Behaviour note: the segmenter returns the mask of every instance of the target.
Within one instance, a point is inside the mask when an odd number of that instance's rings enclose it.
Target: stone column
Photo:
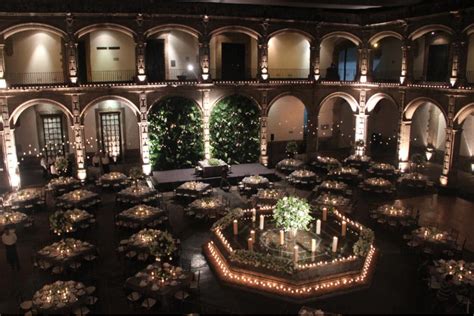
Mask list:
[[[360,92],[359,99],[359,113],[355,115],[355,129],[354,142],[361,140],[364,142],[365,146],[366,149],[367,145],[367,121],[368,115],[364,112],[366,112],[366,90],[362,89]],[[365,154],[363,153],[358,153],[361,154]]]
[[[3,42],[3,39],[0,39],[0,89],[3,89],[7,87],[7,85],[5,77],[6,72],[5,69],[4,52],[4,48],[5,46]]]
[[[4,162],[5,166],[8,176],[10,186],[14,189],[18,189],[21,185],[21,181],[19,173],[18,162],[16,150],[15,140],[14,129],[10,128],[9,121],[10,118],[7,103],[7,97],[0,97],[0,108],[2,116],[3,124],[3,144]]]
[[[140,150],[142,163],[142,170],[144,174],[149,175],[151,172],[150,153],[149,130],[149,124],[147,118],[148,110],[146,93],[140,93],[139,96],[140,120],[138,123],[139,131]]]
[[[65,43],[66,47],[67,63],[67,70],[68,82],[71,84],[77,84],[78,80],[78,73],[77,50],[77,44],[76,39],[74,35],[74,31],[73,27],[74,21],[72,15],[68,14],[66,18],[67,34],[66,42]]]
[[[84,126],[81,119],[80,114],[80,110],[79,95],[73,93],[72,97],[73,119],[73,124],[72,128],[74,135],[74,144],[76,160],[77,168],[77,176],[81,181],[85,181],[87,177],[87,171],[85,165],[86,150],[85,147],[85,137]]]
[[[203,34],[199,40],[199,58],[201,70],[201,77],[203,81],[207,81],[211,80],[210,69],[210,39],[208,35],[207,29],[207,25],[209,20],[207,15],[204,17],[202,22],[203,26]]]
[[[264,166],[268,166],[268,142],[267,123],[268,119],[267,106],[268,106],[267,101],[267,90],[262,90],[262,94],[261,105],[262,107],[260,121],[260,163],[264,165]]]
[[[459,153],[459,148],[461,140],[460,138],[462,133],[462,129],[454,127],[454,117],[456,101],[456,96],[450,95],[448,101],[449,99],[448,108],[448,113],[446,133],[445,149],[443,162],[442,173],[440,177],[440,184],[445,187],[448,183],[449,177],[450,176],[453,163],[453,157]]]
[[[368,81],[369,73],[369,65],[370,67],[369,58],[369,48],[367,47],[367,43],[364,43],[360,46],[359,51],[359,66],[358,64],[359,80],[360,82],[364,83]]]
[[[138,83],[145,83],[146,79],[145,51],[146,43],[144,36],[143,29],[143,15],[138,13],[136,20],[137,26],[138,32],[137,30],[137,35],[135,40],[136,66],[136,77]]]
[[[266,37],[260,39],[258,45],[258,73],[257,75],[259,80],[265,81],[269,79],[268,68],[268,41]]]
[[[318,38],[317,40],[315,40],[311,43],[310,52],[310,66],[309,79],[312,80],[319,81],[320,77],[320,43]]]
[[[210,95],[210,91],[209,89],[205,89],[200,92],[202,92],[202,96],[203,118],[203,130],[204,150],[205,158],[210,160],[211,156],[210,137],[209,123],[211,112]]]
[[[460,45],[459,41],[456,40],[451,43],[450,65],[450,74],[449,81],[452,87],[456,85],[458,78],[459,70],[459,61]]]
[[[403,171],[407,170],[409,166],[409,157],[410,141],[411,125],[412,121],[408,121],[400,120],[400,129],[398,139],[398,155],[399,169]]]
[[[402,59],[401,64],[400,83],[402,84],[406,84],[411,82],[412,80],[412,71],[413,67],[412,62],[413,61],[411,42],[407,39],[403,40],[403,41],[401,49],[402,49]]]

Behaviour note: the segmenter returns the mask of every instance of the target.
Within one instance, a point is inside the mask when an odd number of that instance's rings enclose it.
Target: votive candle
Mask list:
[[[263,230],[264,228],[264,216],[262,213],[260,216],[260,221],[259,226],[260,230]]]
[[[335,235],[333,238],[332,248],[332,252],[336,253],[335,252],[337,251],[338,239]]]
[[[316,234],[319,235],[321,234],[321,221],[319,218],[316,222]]]
[[[325,221],[327,220],[327,209],[325,206],[323,209],[322,220]]]
[[[255,222],[256,220],[256,209],[254,209],[256,208],[252,209],[252,222]]]
[[[254,239],[250,238],[248,240],[248,247],[249,251],[253,251],[253,240]]]
[[[297,263],[299,258],[299,249],[298,245],[295,245],[294,248],[294,262]]]
[[[233,234],[236,235],[238,234],[238,221],[239,220],[235,219],[233,221]]]
[[[255,230],[251,230],[250,232],[250,236],[254,241],[255,239]]]
[[[284,245],[285,236],[284,235],[284,230],[280,230],[280,245]]]
[[[313,238],[312,241],[311,245],[311,249],[312,253],[315,253],[316,251],[316,239]]]
[[[342,221],[341,230],[341,236],[344,237],[346,236],[347,226],[347,225],[346,221]]]

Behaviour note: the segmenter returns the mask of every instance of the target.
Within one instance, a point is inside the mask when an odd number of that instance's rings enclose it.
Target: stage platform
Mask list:
[[[156,189],[163,192],[166,191],[171,191],[184,182],[193,181],[200,181],[209,183],[213,186],[220,186],[221,177],[201,178],[203,177],[196,176],[194,168],[187,169],[178,169],[163,171],[152,171],[152,181]],[[279,178],[274,169],[269,169],[258,163],[245,164],[231,165],[231,173],[228,174],[228,180],[233,185],[237,184],[244,177],[251,175],[261,175],[270,179],[270,181],[277,181]]]

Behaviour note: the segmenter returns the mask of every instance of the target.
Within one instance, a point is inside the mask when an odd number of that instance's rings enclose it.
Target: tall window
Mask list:
[[[49,157],[59,155],[61,156],[65,154],[64,137],[62,119],[62,115],[46,115],[42,116],[44,143],[46,154]]]
[[[343,49],[339,52],[339,56],[338,71],[340,78],[340,80],[345,81],[354,81],[356,76],[357,68],[357,51],[354,46],[350,46]]]
[[[102,145],[102,149],[107,153],[113,158],[118,158],[121,154],[121,144],[122,142],[121,133],[120,112],[106,112],[104,113],[100,113],[101,135]]]

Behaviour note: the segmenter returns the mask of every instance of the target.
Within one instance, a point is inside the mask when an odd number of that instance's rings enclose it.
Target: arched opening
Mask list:
[[[333,35],[335,36],[330,36],[322,40],[320,51],[320,65],[321,77],[326,80],[335,81],[352,81],[356,80],[358,61],[358,47],[353,41],[341,36]]]
[[[199,73],[199,45],[197,37],[194,34],[180,30],[170,28],[165,30],[154,33],[147,38],[146,47],[146,72],[148,81],[154,82],[166,80],[197,80]]]
[[[425,156],[428,148],[433,148],[433,153],[429,161],[435,163],[442,164],[445,146],[446,132],[446,122],[445,117],[439,107],[428,101],[420,103],[416,109],[412,113],[410,139],[410,147],[409,149],[410,157],[417,153]]]
[[[460,138],[459,153],[453,153],[459,155],[458,159],[455,159],[456,162],[455,167],[468,172],[474,172],[472,168],[472,163],[474,163],[474,105],[471,105],[467,112],[459,123],[462,130]]]
[[[449,72],[449,60],[451,36],[450,34],[443,30],[433,30],[427,32],[415,39],[413,39],[412,47],[413,55],[413,77],[415,81],[444,82],[448,82]]]
[[[210,65],[211,77],[224,80],[242,80],[256,78],[257,66],[257,39],[244,32],[234,31],[219,32],[212,37],[210,43]]]
[[[78,74],[80,82],[84,83],[91,82],[128,82],[133,81],[135,74],[135,44],[133,39],[130,35],[118,30],[111,28],[97,29],[93,28],[85,34],[80,34],[77,50],[78,58]]]
[[[39,184],[42,178],[40,161],[42,156],[46,158],[50,165],[54,160],[58,156],[62,157],[67,156],[70,163],[69,173],[72,174],[72,166],[75,164],[73,148],[73,135],[69,131],[70,118],[64,113],[63,109],[55,104],[44,101],[38,101],[38,103],[33,103],[14,116],[12,123],[14,130],[16,149],[18,160],[20,164],[20,171],[21,183],[24,185],[35,184]]]
[[[346,156],[350,153],[354,139],[355,127],[355,120],[354,113],[351,106],[346,99],[339,97],[333,97],[323,101],[320,107],[318,117],[318,145],[319,151],[325,154],[329,153],[341,157],[341,158]]]
[[[25,30],[13,34],[9,37],[5,39],[4,55],[6,72],[5,77],[8,83],[14,85],[31,85],[46,84],[65,83],[65,65],[66,57],[64,41],[62,37],[56,33],[45,30]]]
[[[466,62],[466,78],[468,83],[474,83],[474,32],[468,36],[467,61]]]
[[[111,97],[108,99],[102,99],[87,106],[83,111],[83,120],[85,128],[85,146],[88,160],[97,152],[108,155],[114,163],[136,163],[140,161],[140,156],[138,120],[137,116],[132,106],[126,101]]]
[[[401,49],[402,43],[400,39],[391,36],[387,36],[371,44],[372,72],[374,81],[385,82],[398,82],[400,78],[402,57],[402,51]]]
[[[285,150],[287,142],[294,141],[298,143],[300,153],[306,152],[307,127],[308,115],[304,103],[297,97],[291,95],[287,95],[279,98],[272,103],[268,112],[267,127],[267,135],[269,135],[268,150],[271,165],[285,158],[286,154]]]
[[[204,157],[204,151],[202,117],[198,105],[192,100],[187,98],[176,96],[171,96],[160,100],[154,104],[149,113],[148,118],[149,124],[150,156],[151,162],[154,170],[164,170],[185,168],[189,168],[198,164],[196,163]]]
[[[397,150],[397,136],[399,125],[398,117],[400,116],[397,106],[390,100],[386,98],[381,98],[376,104],[369,114],[367,124],[368,124],[367,128],[368,148],[370,150],[370,154],[374,159],[379,161],[383,160],[391,163],[395,163],[395,161]]]
[[[310,43],[308,38],[302,34],[290,31],[286,31],[277,34],[271,37],[268,42],[268,65],[270,78],[308,78],[309,73],[310,55]]]
[[[222,99],[214,105],[210,118],[210,137],[211,155],[212,157],[221,159],[229,163],[252,163],[258,161],[260,151],[259,136],[259,125],[260,111],[258,105],[251,99],[245,96],[239,95],[232,95]]]

